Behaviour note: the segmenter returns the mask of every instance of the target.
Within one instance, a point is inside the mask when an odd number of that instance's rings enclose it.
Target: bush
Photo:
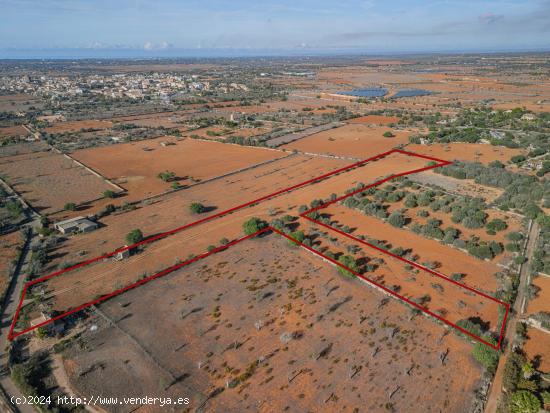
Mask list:
[[[524,390],[520,390],[512,394],[509,400],[509,408],[511,413],[538,413],[542,406],[540,401],[534,394],[529,391]]]
[[[525,263],[527,260],[527,258],[525,256],[521,255],[518,256],[514,258],[514,263],[518,265]]]
[[[383,137],[390,138],[395,137],[395,135],[390,131],[386,131],[385,133],[384,131]]]
[[[388,221],[392,226],[399,228],[403,227],[405,224],[405,219],[403,215],[399,212],[394,212],[389,216]]]
[[[141,242],[144,238],[142,231],[139,229],[135,229],[131,231],[126,235],[126,240],[128,244],[129,245],[131,245]]]
[[[499,359],[499,355],[498,351],[490,347],[483,343],[477,342],[474,346],[472,350],[472,354],[474,358],[487,369],[490,373],[494,373],[498,364]]]
[[[410,194],[406,196],[405,199],[404,203],[407,208],[414,208],[418,206],[416,197],[414,194]]]
[[[451,275],[451,279],[458,282],[462,281],[462,280],[465,276],[465,274],[461,273],[454,273]]]
[[[164,182],[168,182],[173,180],[175,177],[175,173],[171,171],[163,171],[165,172],[161,172],[157,175],[159,179],[163,180]]]
[[[486,228],[489,230],[495,231],[496,232],[504,230],[508,227],[507,226],[506,222],[500,219],[496,218],[487,223]]]
[[[114,191],[110,190],[107,190],[103,192],[103,196],[106,198],[111,198],[111,199],[115,197],[115,195]]]
[[[516,155],[510,158],[513,163],[520,163],[526,160],[526,157],[523,155]]]
[[[243,230],[246,235],[250,235],[255,233],[261,230],[266,228],[268,226],[266,222],[255,217],[253,217],[243,223]]]
[[[191,213],[198,214],[205,212],[206,210],[205,206],[203,204],[194,202],[190,206]]]
[[[75,211],[76,209],[76,204],[71,202],[70,203],[66,203],[64,206],[64,209],[67,211]]]
[[[338,262],[353,271],[358,272],[359,268],[356,261],[352,256],[347,255],[343,255],[339,257]],[[349,277],[353,277],[356,275],[346,269],[339,266],[337,268],[339,273],[345,276]]]
[[[289,244],[292,245],[297,245],[304,242],[305,236],[305,235],[303,231],[295,231],[288,235],[293,239],[288,239]]]
[[[511,392],[516,390],[518,381],[522,375],[522,366],[526,360],[524,356],[516,352],[512,352],[509,356],[504,367],[503,382],[503,386],[507,392]]]
[[[507,239],[514,242],[518,242],[522,240],[523,240],[523,234],[522,234],[518,232],[509,232],[506,236]]]
[[[11,200],[5,203],[5,207],[8,212],[13,219],[20,217],[23,212],[23,208],[19,202],[14,200]]]

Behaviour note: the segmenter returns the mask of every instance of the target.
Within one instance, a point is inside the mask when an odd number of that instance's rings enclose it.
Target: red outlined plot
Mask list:
[[[305,249],[333,264],[343,268],[361,279],[471,337],[475,340],[485,344],[495,349],[500,349],[510,305],[493,297],[414,262],[401,257],[316,220],[308,216],[311,212],[325,208],[334,203],[396,178],[451,164],[451,162],[398,149],[393,149],[328,173],[267,195],[193,222],[154,236],[132,245],[117,249],[110,253],[94,258],[34,280],[30,281],[25,284],[13,319],[10,328],[8,338],[12,340],[21,335],[92,306],[134,288],[171,273],[194,262],[201,260],[217,252],[227,249],[236,244],[261,234],[271,231],[295,242]],[[34,285],[74,270],[113,256],[120,252],[153,242],[185,230],[189,228],[224,216],[241,209],[248,207],[311,184],[319,182],[332,176],[364,165],[369,162],[381,159],[393,153],[400,153],[404,155],[426,159],[431,162],[428,166],[392,175],[311,209],[301,213],[300,217],[338,233],[364,245],[391,256],[417,268],[421,269],[504,307],[505,311],[497,344],[495,345],[451,322],[424,307],[363,275],[354,271],[316,250],[294,240],[287,235],[272,227],[268,227],[250,235],[239,238],[223,246],[218,247],[181,263],[176,264],[146,278],[93,300],[82,304],[70,310],[37,324],[19,331],[14,331],[16,326],[28,289]]]

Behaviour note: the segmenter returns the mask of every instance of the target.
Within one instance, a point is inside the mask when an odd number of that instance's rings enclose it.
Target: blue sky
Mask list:
[[[361,50],[378,53],[430,51],[488,51],[534,49],[550,49],[550,0],[431,0],[424,1],[380,0],[164,0],[0,0],[0,50],[75,49],[101,51],[134,51],[153,56],[185,49],[202,50],[220,49],[317,51],[322,50]]]

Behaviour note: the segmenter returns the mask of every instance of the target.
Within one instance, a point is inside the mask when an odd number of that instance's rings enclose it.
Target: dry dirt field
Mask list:
[[[48,151],[50,150],[49,146],[45,143],[40,141],[29,142],[19,143],[11,145],[5,146],[0,147],[0,159],[8,158],[9,157],[18,155],[31,154],[31,153]]]
[[[550,335],[530,326],[527,331],[527,336],[528,338],[524,345],[523,349],[530,360],[535,360],[539,365],[537,369],[545,373],[550,373]]]
[[[99,262],[49,280],[46,284],[39,284],[40,288],[46,288],[48,297],[54,298],[53,307],[58,310],[66,310],[136,281],[146,275],[152,275],[178,261],[184,261],[190,254],[202,254],[209,245],[219,245],[220,238],[234,239],[242,235],[242,222],[253,216],[269,220],[289,214],[297,216],[298,205],[308,204],[315,198],[327,199],[332,193],[341,193],[342,189],[356,185],[360,182],[373,182],[393,172],[411,170],[425,164],[425,160],[396,154],[353,170],[337,175],[319,183],[301,188],[256,205],[190,228],[147,245],[142,252],[121,262]],[[261,167],[235,175],[225,180],[219,180],[172,194],[169,198],[121,215],[109,216],[102,220],[103,227],[93,232],[80,236],[72,237],[53,252],[52,263],[47,272],[109,252],[123,245],[125,234],[138,226],[146,236],[151,236],[197,220],[204,217],[191,214],[189,208],[190,202],[198,201],[209,207],[216,207],[208,214],[213,214],[317,176],[342,166],[341,161],[295,155]]]
[[[505,163],[512,157],[524,153],[524,149],[514,149],[486,144],[452,143],[448,144],[437,144],[427,145],[411,144],[405,149],[418,153],[443,159],[475,162],[479,162],[486,165],[495,160]]]
[[[350,238],[322,227],[321,234],[313,243],[316,247],[326,248],[334,253],[349,254],[348,247],[352,245],[358,246],[361,250],[356,256],[357,260],[374,266],[374,270],[368,270],[364,275],[370,280],[381,285],[418,304],[425,309],[434,313],[455,324],[460,320],[476,318],[486,324],[487,330],[495,333],[498,337],[500,327],[498,319],[499,304],[483,297],[440,277],[434,275],[425,270],[414,268],[399,260]],[[411,258],[415,258],[416,263],[424,263],[421,248],[411,249]],[[393,240],[397,238],[391,235],[384,239],[394,246],[402,246]],[[483,288],[465,281],[466,285],[492,293]],[[457,262],[453,270],[460,272],[462,262]],[[315,229],[316,225],[312,223],[313,233],[319,233]],[[353,235],[366,235],[355,230]],[[372,224],[364,227],[372,228]]]
[[[25,94],[13,94],[9,95],[0,95],[0,111],[12,112],[15,111],[24,111],[30,108],[31,106],[38,107],[38,108],[42,106],[42,100],[36,96]]]
[[[408,144],[408,137],[412,132],[396,130],[391,131],[396,137],[389,138],[383,137],[383,133],[392,129],[385,127],[371,126],[359,123],[347,125],[315,134],[283,146],[282,148],[291,150],[295,149],[304,152],[336,155],[341,156],[348,156],[363,159],[373,155],[387,151],[398,146]]]
[[[29,132],[22,126],[13,126],[9,127],[0,127],[0,140],[5,139],[3,138],[20,137],[25,137],[29,135]]]
[[[56,123],[52,126],[45,128],[43,132],[50,133],[57,133],[74,132],[78,132],[84,129],[97,129],[99,130],[112,128],[113,124],[111,121],[99,120],[84,120],[82,121],[74,121],[60,122]]]
[[[528,314],[534,314],[540,312],[546,312],[550,311],[549,305],[550,299],[550,277],[540,275],[532,279],[532,284],[540,288],[540,290],[536,298],[528,300],[527,311]]]
[[[502,195],[503,190],[496,188],[489,187],[477,184],[472,180],[463,180],[440,174],[433,171],[425,171],[409,177],[413,181],[426,185],[426,184],[435,185],[451,193],[478,198],[483,198],[486,203],[490,203]]]
[[[182,185],[186,185],[214,177],[252,165],[285,156],[283,152],[260,148],[256,148],[190,139],[179,140],[171,137],[160,138],[88,149],[77,151],[72,154],[78,160],[126,189],[128,193],[126,200],[137,200],[161,193],[170,188],[171,183],[161,181],[157,175],[161,172],[168,170],[176,174],[176,181]],[[161,146],[162,142],[170,142],[174,145]]]
[[[393,300],[383,301],[384,296],[360,281],[342,278],[333,267],[300,249],[288,246],[283,240],[270,236],[245,242],[139,289],[132,290],[101,305],[100,310],[117,324],[115,328],[96,315],[88,323],[100,326],[96,332],[87,332],[64,352],[64,364],[73,390],[82,395],[91,393],[104,396],[126,396],[130,387],[138,394],[156,396],[187,396],[191,398],[190,412],[202,405],[205,411],[301,412],[326,410],[347,412],[364,411],[440,411],[440,405],[448,412],[469,411],[481,372],[470,355],[470,344],[422,316],[412,318],[407,308]],[[113,412],[128,412],[130,407],[115,407]],[[448,350],[443,366],[439,356]],[[460,376],[447,373],[460,368]]]
[[[0,296],[2,296],[9,283],[11,274],[10,273],[13,264],[13,260],[18,256],[18,248],[23,246],[23,239],[20,232],[17,231],[10,234],[0,236]]]
[[[367,116],[363,116],[352,119],[347,121],[347,123],[354,124],[358,123],[361,124],[366,123],[364,124],[385,125],[399,122],[399,117],[390,116],[368,115]]]
[[[49,214],[63,209],[65,204],[71,202],[78,204],[102,197],[104,191],[116,189],[114,187],[61,154],[50,151],[31,152],[40,147],[30,143],[27,148],[22,148],[21,155],[12,155],[0,156],[0,172],[9,184],[33,206],[39,212]],[[4,152],[4,147],[1,147],[0,152]]]

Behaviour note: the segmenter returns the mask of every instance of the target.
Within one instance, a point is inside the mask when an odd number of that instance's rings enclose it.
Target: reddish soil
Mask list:
[[[0,139],[2,138],[19,137],[25,137],[29,135],[29,132],[22,126],[12,126],[10,127],[0,127]]]
[[[107,293],[137,280],[146,273],[150,275],[174,264],[175,259],[183,261],[191,254],[196,255],[205,251],[208,245],[218,245],[221,238],[235,239],[242,234],[242,223],[253,215],[268,220],[290,213],[296,216],[298,205],[308,204],[315,198],[328,198],[331,193],[341,193],[343,188],[348,188],[360,182],[373,182],[392,172],[407,171],[424,165],[425,160],[396,154],[313,185],[302,188],[248,208],[237,211],[227,216],[192,227],[176,234],[148,245],[143,252],[121,262],[102,262],[68,273],[48,281],[48,289],[56,299],[55,308],[60,310],[72,308],[101,294]],[[167,199],[125,214],[106,217],[101,221],[105,226],[91,233],[76,237],[71,237],[67,244],[57,249],[56,253],[59,257],[47,271],[53,271],[57,265],[69,262],[75,263],[113,250],[123,245],[125,234],[138,226],[147,237],[195,221],[200,217],[189,213],[190,202],[198,201],[207,206],[217,207],[210,215],[294,184],[337,168],[326,166],[337,162],[327,159],[295,156],[230,177],[226,180],[215,181],[173,194]],[[250,179],[253,173],[257,179]]]
[[[477,162],[487,164],[495,160],[505,162],[515,155],[524,154],[526,150],[520,149],[512,149],[504,147],[485,144],[453,143],[448,144],[439,144],[425,145],[411,144],[407,146],[407,150],[423,154],[448,160],[455,160]]]
[[[303,152],[347,156],[363,159],[373,155],[387,151],[395,147],[408,143],[408,137],[412,132],[396,130],[391,131],[396,137],[387,138],[382,135],[391,129],[384,127],[370,126],[363,124],[352,124],[321,132],[296,141],[282,147],[286,149],[295,149]]]
[[[462,240],[466,240],[473,236],[477,237],[481,240],[488,242],[492,240],[505,244],[509,242],[506,238],[506,234],[510,232],[522,231],[522,221],[520,217],[495,209],[489,208],[485,211],[487,215],[487,223],[494,219],[500,219],[506,222],[508,226],[505,230],[499,231],[494,235],[489,235],[485,227],[474,229],[467,228],[460,223],[455,223],[451,220],[452,214],[439,211],[434,211],[428,206],[424,207],[418,206],[414,208],[409,208],[405,206],[404,199],[398,202],[385,202],[389,207],[387,211],[390,213],[401,210],[407,210],[404,214],[410,221],[409,227],[416,223],[423,225],[432,218],[442,221],[441,228],[454,227],[460,231]],[[417,191],[407,188],[407,191],[418,195],[425,189],[422,188]],[[426,217],[417,216],[418,211],[427,211],[429,215]]]
[[[438,186],[447,191],[452,193],[466,196],[483,198],[489,204],[502,195],[503,190],[496,188],[480,185],[471,180],[456,179],[452,177],[439,174],[432,170],[416,174],[412,178],[415,182],[419,182],[425,184],[432,184]]]
[[[137,200],[169,190],[172,183],[160,180],[157,175],[162,172],[167,170],[176,173],[176,181],[182,185],[186,185],[214,177],[258,163],[286,156],[280,151],[188,139],[180,140],[170,137],[163,137],[154,139],[82,150],[73,153],[74,157],[85,164],[128,190],[127,200]],[[170,142],[174,145],[162,146],[162,142]]]
[[[422,316],[411,317],[407,308],[393,300],[380,307],[383,295],[362,282],[343,278],[330,266],[300,249],[290,247],[282,240],[268,237],[245,242],[142,288],[130,291],[102,305],[101,310],[117,323],[109,326],[101,317],[95,317],[88,322],[100,327],[96,332],[86,332],[83,338],[88,350],[83,352],[76,344],[64,352],[69,379],[77,393],[107,396],[128,396],[128,389],[152,396],[189,396],[194,411],[216,387],[225,390],[209,400],[204,407],[206,411],[252,411],[256,412],[291,411],[382,411],[390,407],[397,411],[430,410],[433,405],[444,405],[447,412],[469,411],[481,371],[470,356],[470,344]],[[449,352],[443,366],[439,358],[446,348]],[[161,384],[173,382],[173,377],[185,377],[169,386]],[[388,393],[398,389],[388,405]],[[115,411],[128,412],[130,406]],[[454,370],[460,371],[460,375],[448,374]],[[144,356],[143,349],[151,356]]]
[[[17,248],[22,246],[23,242],[21,234],[18,231],[10,234],[0,236],[0,295],[2,297],[9,283],[11,275],[10,271],[13,267],[13,261],[18,255],[18,250]]]
[[[528,301],[527,310],[528,314],[534,314],[540,312],[549,312],[550,308],[548,304],[550,301],[550,277],[541,275],[532,279],[532,284],[540,288],[540,290],[535,298]]]
[[[34,208],[43,213],[49,214],[63,209],[65,204],[71,202],[78,204],[102,197],[105,190],[114,190],[114,187],[68,158],[56,152],[46,151],[30,152],[17,155],[0,157],[0,172],[11,186],[29,202]]]
[[[550,373],[550,334],[541,331],[532,327],[528,327],[527,334],[528,338],[524,345],[523,349],[530,360],[537,360],[538,365],[537,369],[545,373]]]
[[[57,133],[74,132],[78,132],[84,129],[99,129],[99,130],[112,128],[113,124],[111,121],[99,120],[85,120],[81,121],[74,121],[60,122],[53,125],[44,129],[45,133]]]
[[[368,115],[367,116],[363,116],[349,120],[347,123],[354,124],[358,123],[363,124],[386,125],[393,123],[397,123],[400,119],[398,117],[390,116]]]
[[[491,294],[495,291],[497,286],[494,274],[501,269],[493,263],[477,259],[461,251],[449,247],[437,241],[425,238],[406,229],[396,228],[378,219],[340,205],[331,205],[320,212],[334,215],[330,218],[337,221],[342,225],[346,225],[357,229],[351,234],[355,236],[362,235],[390,243],[392,248],[401,247],[405,249],[411,249],[413,255],[419,255],[418,262],[436,262],[441,265],[435,270],[449,276],[453,273],[467,274],[463,281],[468,285]]]
[[[479,318],[488,324],[488,328],[498,335],[501,331],[498,322],[498,313],[500,305],[496,302],[474,293],[449,281],[443,277],[438,277],[425,270],[413,268],[406,263],[342,235],[321,227],[321,232],[327,230],[325,234],[315,240],[314,244],[318,247],[325,248],[334,253],[349,254],[348,246],[355,245],[362,249],[356,255],[355,259],[364,260],[377,268],[364,274],[367,278],[396,292],[400,295],[410,300],[415,301],[425,309],[432,312],[453,323],[473,317]],[[429,257],[442,258],[430,252],[423,254],[422,247],[430,245],[424,245],[412,251],[411,256],[415,256],[417,263],[423,263]],[[399,245],[392,243],[393,237],[384,239],[395,246]],[[366,234],[356,230],[353,235],[364,235]],[[372,229],[371,222],[364,226]],[[460,271],[460,267],[456,265],[455,270]],[[424,302],[421,297],[428,297]],[[439,267],[437,271],[443,271]]]

